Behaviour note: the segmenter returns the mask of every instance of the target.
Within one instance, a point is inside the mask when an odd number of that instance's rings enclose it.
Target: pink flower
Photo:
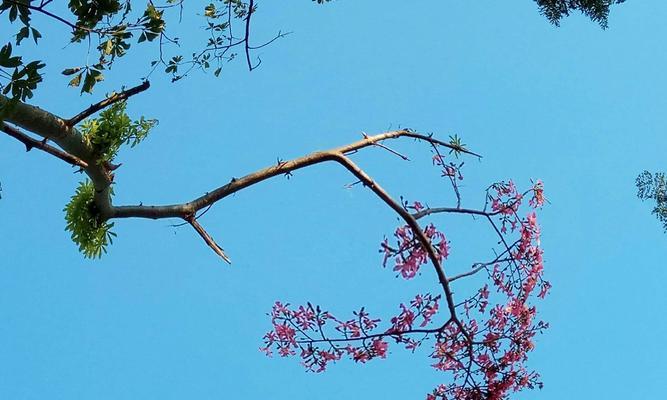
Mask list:
[[[385,342],[380,339],[375,339],[377,340],[374,340],[371,347],[376,356],[378,356],[382,358],[386,358],[386,355],[388,347],[388,343]]]

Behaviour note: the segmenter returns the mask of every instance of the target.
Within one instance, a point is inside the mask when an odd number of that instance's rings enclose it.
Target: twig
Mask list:
[[[405,161],[410,161],[408,157],[380,143],[375,143],[375,146],[379,147],[397,156]]]
[[[246,59],[249,70],[252,71],[257,66],[253,67],[250,57],[250,46],[249,42],[250,32],[250,27],[251,17],[254,11],[254,0],[250,0],[248,7],[248,14],[246,18],[245,31],[245,35],[244,42]]]
[[[215,253],[219,255],[224,261],[231,265],[231,261],[224,251],[214,240],[199,223],[194,216],[195,215],[191,215],[185,218],[185,219],[196,231],[199,234],[209,247],[211,247]]]
[[[112,95],[105,99],[97,103],[92,105],[83,111],[66,121],[68,126],[74,126],[80,122],[101,110],[117,102],[125,100],[134,95],[142,92],[146,90],[150,87],[150,83],[147,79],[139,85]]]

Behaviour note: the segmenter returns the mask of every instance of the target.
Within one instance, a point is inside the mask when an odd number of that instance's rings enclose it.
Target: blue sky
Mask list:
[[[231,179],[276,161],[357,140],[361,131],[371,133],[402,125],[446,138],[456,132],[471,149],[484,155],[483,161],[467,160],[463,204],[480,207],[485,186],[509,177],[525,187],[535,178],[543,179],[550,204],[540,215],[547,276],[555,286],[539,312],[553,327],[540,337],[529,364],[543,375],[545,389],[516,396],[527,399],[595,398],[644,399],[663,397],[666,321],[664,317],[667,240],[649,207],[635,198],[634,177],[643,170],[665,170],[667,56],[664,45],[667,4],[659,0],[631,1],[615,8],[606,31],[581,16],[571,16],[557,29],[539,15],[533,2],[378,2],[339,1],[321,7],[304,0],[281,4],[262,2],[255,17],[256,37],[268,37],[281,28],[295,33],[259,51],[263,66],[249,74],[239,61],[217,78],[197,73],[176,85],[155,74],[149,91],[131,100],[130,112],[161,120],[145,143],[119,155],[116,203],[166,203],[188,200]],[[396,227],[396,217],[363,188],[344,189],[353,179],[335,165],[318,166],[253,187],[215,206],[202,221],[233,258],[233,266],[224,265],[188,228],[172,228],[169,221],[117,221],[117,241],[101,261],[84,260],[64,230],[63,209],[81,177],[68,166],[35,151],[26,154],[19,143],[2,137],[0,163],[2,188],[0,238],[0,399],[182,399],[262,399],[419,398],[448,377],[430,368],[426,350],[414,355],[392,346],[390,357],[361,366],[341,361],[324,374],[306,374],[296,359],[265,358],[257,349],[270,324],[266,314],[275,300],[317,303],[342,316],[363,305],[380,317],[390,317],[400,302],[437,286],[429,273],[406,283],[382,268],[377,244]],[[62,27],[41,21],[45,41],[32,53],[51,62],[34,103],[63,116],[73,115],[107,91],[139,83],[151,54],[136,55],[117,66],[94,96],[79,96],[57,72],[83,61],[84,50],[66,45]],[[354,158],[396,196],[449,205],[453,198],[430,164],[429,150],[410,142],[396,146],[415,160],[407,164],[381,150],[358,154]],[[486,226],[468,218],[435,218],[451,241],[453,271],[487,255],[493,242]],[[191,31],[199,23],[186,17],[180,30]],[[3,22],[2,38],[12,33]]]

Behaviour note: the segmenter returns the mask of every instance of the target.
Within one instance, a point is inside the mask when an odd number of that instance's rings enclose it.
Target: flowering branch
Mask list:
[[[420,266],[430,261],[435,267],[449,311],[443,322],[433,328],[426,327],[438,316],[440,295],[418,295],[408,305],[400,304],[401,312],[389,319],[390,324],[380,331],[381,318],[371,318],[364,308],[354,313],[354,319],[343,320],[311,304],[292,308],[277,301],[271,314],[273,329],[265,335],[262,351],[269,355],[275,351],[284,358],[298,354],[307,370],[321,373],[331,363],[346,357],[356,362],[364,363],[372,359],[386,357],[392,341],[414,352],[427,341],[433,341],[433,348],[429,355],[434,368],[452,375],[452,383],[439,386],[427,395],[427,400],[506,399],[509,393],[528,388],[541,387],[538,373],[526,369],[527,354],[534,348],[532,337],[547,328],[548,324],[535,320],[536,308],[529,303],[532,297],[544,298],[551,285],[542,278],[543,262],[539,241],[540,232],[534,212],[529,212],[526,217],[520,217],[518,212],[523,200],[532,194],[528,202],[531,208],[540,208],[545,202],[542,183],[538,181],[527,191],[519,193],[511,181],[494,184],[487,192],[487,204],[491,204],[491,211],[461,208],[457,182],[450,180],[457,197],[457,207],[426,208],[420,202],[398,204],[369,176],[344,155],[335,159],[354,174],[364,186],[368,187],[406,222],[394,232],[395,246],[386,239],[380,244],[384,257],[383,266],[390,262],[400,278],[412,279],[419,275]],[[447,277],[442,265],[451,251],[446,236],[431,223],[421,228],[416,221],[432,214],[453,213],[483,216],[498,236],[503,249],[490,261],[473,264],[470,271]],[[458,303],[454,303],[451,284],[476,275],[484,270],[496,293],[492,294],[488,282]],[[450,164],[444,164],[441,153],[436,152],[437,165],[444,168],[443,176],[461,180],[460,163],[453,172]]]

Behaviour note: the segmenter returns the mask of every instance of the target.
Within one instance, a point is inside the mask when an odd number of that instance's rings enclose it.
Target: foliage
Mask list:
[[[556,25],[559,25],[561,19],[569,15],[574,11],[578,11],[589,17],[592,20],[600,24],[601,27],[606,28],[608,24],[608,19],[610,7],[615,4],[625,3],[625,0],[535,0],[539,7],[541,13],[551,22]]]
[[[636,184],[638,191],[637,196],[642,200],[653,200],[655,204],[652,212],[662,224],[667,233],[667,181],[665,173],[658,173],[652,174],[647,171],[645,171],[636,178]]]
[[[21,56],[12,55],[13,50],[11,43],[8,43],[0,49],[0,75],[8,79],[9,83],[0,86],[4,95],[11,94],[12,99],[18,99],[24,101],[33,97],[33,91],[42,80],[39,70],[46,65],[39,61],[34,61],[24,64]],[[20,40],[17,35],[17,44]]]
[[[133,45],[153,45],[155,58],[151,62],[150,73],[160,67],[175,81],[182,79],[193,70],[212,70],[215,76],[219,76],[225,63],[235,60],[240,50],[244,52],[249,69],[257,67],[262,60],[251,61],[250,51],[285,35],[281,31],[274,37],[254,45],[250,42],[248,27],[251,15],[257,11],[257,2],[240,0],[212,0],[207,4],[196,6],[186,5],[183,0],[169,0],[142,2],[127,0],[86,1],[82,0],[69,0],[67,4],[70,15],[56,15],[51,8],[53,1],[0,0],[0,13],[6,14],[10,22],[19,25],[15,35],[15,45],[22,45],[26,39],[31,37],[36,46],[42,35],[33,25],[33,16],[39,15],[53,22],[65,25],[71,32],[70,41],[74,43],[85,43],[90,54],[92,43],[97,55],[86,55],[84,64],[72,66],[61,72],[69,77],[69,86],[80,88],[81,93],[92,93],[96,84],[104,80],[105,75],[114,62],[128,54]],[[4,93],[23,100],[30,97],[42,78],[39,71],[45,64],[41,61],[24,62],[20,56],[11,56],[11,44],[7,43],[3,49],[5,59],[0,53],[0,76],[8,82],[0,85]],[[562,18],[573,12],[580,12],[606,28],[610,7],[626,0],[534,0],[542,13],[551,23],[558,25]],[[204,20],[200,47],[184,50],[177,37],[173,37],[169,28],[179,22],[184,11]],[[331,0],[311,0],[317,4],[327,3]]]
[[[115,103],[107,109],[101,112],[99,118],[84,121],[80,128],[85,142],[93,147],[96,154],[101,162],[110,161],[114,158],[122,145],[127,144],[131,147],[135,146],[145,139],[152,127],[156,125],[157,121],[152,119],[146,119],[142,116],[139,120],[132,121],[126,112],[126,101]]]
[[[66,230],[71,232],[71,238],[79,247],[84,256],[88,258],[101,258],[102,252],[106,253],[106,247],[113,242],[113,238],[117,235],[109,230],[115,225],[107,221],[101,221],[97,212],[94,200],[95,190],[94,186],[89,180],[80,183],[80,184],[72,198],[65,208]]]

